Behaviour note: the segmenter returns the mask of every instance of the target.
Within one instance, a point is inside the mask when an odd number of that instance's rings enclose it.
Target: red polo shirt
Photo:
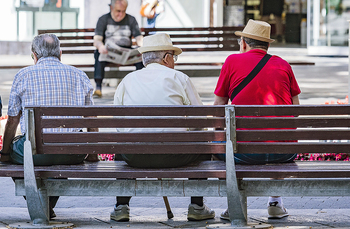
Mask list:
[[[301,92],[292,70],[288,62],[277,56],[272,56],[264,67],[246,87],[233,99],[232,104],[241,105],[288,105],[292,104],[292,98]],[[254,68],[267,52],[257,49],[253,49],[248,52],[239,54],[231,54],[226,60],[222,68],[214,94],[221,97],[228,97],[230,98],[233,91],[239,84]]]

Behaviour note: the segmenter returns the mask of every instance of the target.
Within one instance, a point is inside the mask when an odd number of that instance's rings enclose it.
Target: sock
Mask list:
[[[96,84],[96,90],[101,90],[102,86],[102,80],[98,79],[95,80]]]
[[[283,206],[282,198],[280,197],[272,197],[270,196],[268,200],[267,206],[270,206],[270,204],[268,203],[273,202],[277,202],[279,203],[275,205],[277,206],[278,205]]]
[[[116,197],[117,203],[116,202],[116,207],[118,207],[120,205],[128,205],[129,207],[129,204],[131,197]]]
[[[203,206],[203,197],[191,197],[191,204],[196,204],[201,207]]]

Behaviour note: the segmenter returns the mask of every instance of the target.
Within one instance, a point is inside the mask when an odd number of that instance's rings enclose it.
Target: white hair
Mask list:
[[[142,59],[144,66],[147,66],[148,64],[155,63],[160,63],[162,60],[164,56],[168,51],[152,51],[150,52],[146,52],[142,54]]]

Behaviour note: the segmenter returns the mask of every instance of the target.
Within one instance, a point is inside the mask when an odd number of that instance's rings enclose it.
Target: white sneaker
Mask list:
[[[112,211],[110,215],[110,219],[113,220],[122,222],[129,221],[129,217],[130,209],[128,205],[119,205],[118,207],[114,207],[114,211]]]
[[[195,221],[209,219],[213,219],[215,216],[215,212],[204,204],[203,205],[202,207],[201,207],[196,204],[190,204],[188,208],[188,212],[187,219],[190,221]]]
[[[228,209],[227,209],[220,214],[220,218],[226,220],[230,220],[229,217]]]
[[[287,209],[283,207],[283,206],[280,202],[276,201],[272,202],[269,202],[268,211],[269,216],[267,217],[270,219],[280,219],[284,217],[288,216],[288,214]]]

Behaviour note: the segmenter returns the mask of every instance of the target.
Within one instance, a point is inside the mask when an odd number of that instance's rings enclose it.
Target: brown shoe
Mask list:
[[[101,90],[95,90],[93,94],[93,95],[98,97],[101,98],[102,97],[102,93]]]

